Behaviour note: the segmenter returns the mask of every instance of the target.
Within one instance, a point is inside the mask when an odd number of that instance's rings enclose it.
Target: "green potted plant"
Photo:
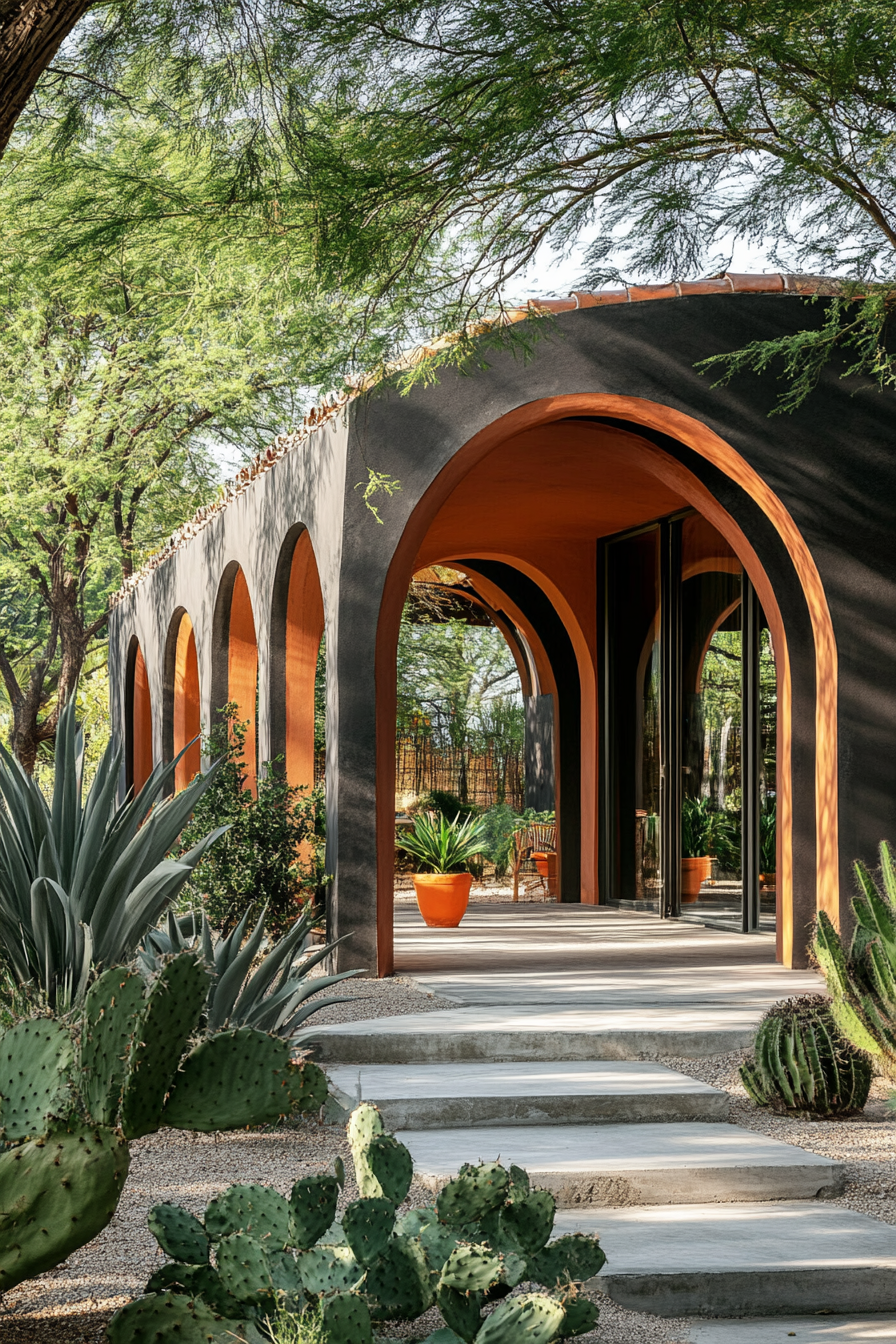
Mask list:
[[[763,887],[773,890],[776,879],[776,810],[775,799],[767,799],[760,815],[760,882]]]
[[[472,879],[469,864],[482,850],[486,841],[483,824],[478,817],[455,817],[452,821],[442,814],[420,813],[416,819],[413,831],[397,841],[398,846],[408,852],[417,860],[419,869],[413,879],[418,906],[425,923],[431,927],[458,927],[467,907]]]
[[[681,807],[681,898],[683,903],[692,903],[698,900],[702,882],[710,877],[712,869],[712,860],[711,856],[713,829],[716,823],[716,815],[710,808],[709,799],[684,798]]]

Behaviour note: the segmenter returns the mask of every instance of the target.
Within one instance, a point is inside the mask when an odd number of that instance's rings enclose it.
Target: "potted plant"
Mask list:
[[[431,927],[458,927],[467,907],[472,879],[469,864],[482,850],[486,840],[484,828],[480,819],[473,817],[448,819],[444,814],[421,813],[416,819],[413,831],[396,842],[416,859],[420,868],[413,878],[418,907],[425,923]]]
[[[711,811],[708,799],[683,798],[681,809],[681,898],[683,903],[692,903],[698,900],[702,882],[709,879],[712,869],[711,847],[716,814]]]
[[[760,885],[768,889],[775,888],[776,872],[776,809],[774,799],[767,799],[760,815],[759,823],[760,829]]]

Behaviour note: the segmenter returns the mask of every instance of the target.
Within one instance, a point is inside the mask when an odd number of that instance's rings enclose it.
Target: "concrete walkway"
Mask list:
[[[764,934],[742,935],[605,907],[545,904],[471,906],[458,929],[427,929],[415,907],[397,907],[395,918],[396,974],[413,977],[423,988],[464,1005],[541,1008],[551,1005],[574,1007],[661,1006],[664,1010],[712,1005],[763,1010],[778,999],[794,994],[820,991],[824,984],[813,971],[793,972],[775,963],[775,938]]]

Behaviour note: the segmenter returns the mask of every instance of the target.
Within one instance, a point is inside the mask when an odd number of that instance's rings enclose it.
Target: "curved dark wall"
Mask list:
[[[792,515],[820,574],[830,609],[839,659],[839,797],[841,904],[847,909],[853,858],[874,862],[877,841],[892,830],[892,803],[896,790],[896,563],[892,519],[896,487],[896,397],[841,378],[842,368],[832,365],[806,403],[790,416],[770,416],[780,387],[774,371],[760,378],[745,374],[718,388],[693,368],[699,360],[762,339],[775,338],[824,320],[824,303],[807,304],[790,295],[730,294],[634,302],[566,313],[543,327],[528,363],[508,351],[489,352],[490,367],[472,377],[444,370],[437,385],[416,387],[407,397],[386,389],[350,404],[346,425],[333,421],[283,458],[114,609],[109,620],[114,722],[121,728],[125,718],[127,652],[133,635],[141,641],[158,716],[165,641],[173,609],[182,603],[194,619],[206,718],[215,706],[213,614],[222,572],[236,559],[246,574],[258,625],[260,752],[270,746],[269,610],[282,543],[291,525],[307,524],[318,559],[328,622],[328,870],[336,873],[330,931],[354,935],[338,951],[339,966],[391,967],[391,914],[388,881],[377,913],[376,890],[377,695],[388,703],[395,595],[410,577],[417,548],[439,505],[440,475],[473,438],[509,413],[541,399],[590,393],[639,398],[703,422],[751,465]],[[812,623],[792,561],[774,525],[740,486],[693,449],[635,424],[634,430],[680,461],[726,509],[757,553],[774,589],[787,635],[793,682],[794,923],[796,964],[804,962],[806,934],[815,910],[815,650]],[[375,501],[384,525],[379,527],[356,487],[372,469],[400,479],[400,491]],[[390,873],[390,799],[382,799],[382,873]],[[389,634],[376,660],[383,594]],[[384,771],[394,743],[380,721]],[[563,781],[565,813],[571,785]],[[157,720],[157,758],[163,736]]]

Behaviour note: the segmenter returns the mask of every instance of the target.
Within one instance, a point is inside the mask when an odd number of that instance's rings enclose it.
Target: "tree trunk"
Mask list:
[[[63,41],[81,17],[92,7],[94,0],[0,0],[0,157],[5,151],[17,120],[32,94],[40,76],[52,61]]]

